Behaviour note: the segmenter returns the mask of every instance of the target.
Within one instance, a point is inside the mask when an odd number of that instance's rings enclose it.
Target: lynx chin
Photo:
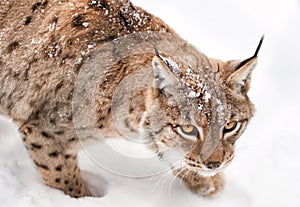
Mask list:
[[[200,195],[211,196],[219,192],[223,186],[222,171],[234,158],[234,144],[245,130],[254,112],[254,107],[247,94],[250,87],[251,75],[257,63],[257,56],[263,40],[262,38],[254,55],[244,60],[223,61],[207,57],[180,38],[178,34],[161,20],[126,0],[71,0],[67,1],[53,0],[0,0],[0,114],[11,118],[17,125],[29,154],[46,185],[59,189],[73,197],[92,196],[88,187],[83,181],[77,162],[77,153],[82,143],[88,142],[89,138],[83,133],[79,136],[74,122],[74,118],[79,109],[79,105],[89,105],[93,107],[96,128],[102,133],[105,140],[114,137],[124,138],[124,134],[119,131],[120,126],[130,132],[140,135],[146,141],[148,148],[164,162],[168,163],[175,176],[181,179],[187,188]],[[115,57],[127,51],[125,47],[119,51],[114,47],[124,43],[137,41],[129,46],[134,48],[129,55],[125,55],[102,73],[103,78],[91,76],[98,84],[91,102],[85,99],[91,90],[87,89],[81,91],[78,97],[83,97],[78,106],[73,103],[76,82],[84,69],[93,69],[85,67],[100,54],[96,61],[108,61],[108,57]],[[124,107],[113,97],[122,81],[143,70],[143,80],[135,83],[145,85],[128,97],[129,102],[128,107]],[[110,53],[100,53],[109,43],[112,49]],[[82,120],[90,119],[84,114],[79,114]],[[89,86],[88,80],[81,88]],[[114,120],[115,115],[118,119],[118,124]]]

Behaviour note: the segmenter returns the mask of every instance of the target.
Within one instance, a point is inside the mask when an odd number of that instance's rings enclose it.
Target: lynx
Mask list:
[[[93,59],[93,54],[105,44],[126,36],[143,32],[147,34],[158,33],[157,39],[161,44],[153,44],[153,48],[142,53],[137,52],[115,63],[104,75],[104,79],[99,80],[96,96],[91,105],[95,107],[96,125],[98,130],[102,132],[104,138],[122,137],[122,133],[118,131],[118,126],[113,124],[114,111],[128,113],[126,118],[120,114],[118,118],[122,126],[131,132],[141,134],[150,149],[162,160],[168,163],[176,176],[193,192],[206,196],[214,195],[222,189],[223,185],[222,171],[234,158],[234,144],[246,128],[254,112],[254,107],[247,95],[250,86],[251,74],[257,63],[257,57],[262,41],[253,56],[245,60],[223,61],[207,57],[180,38],[170,27],[161,20],[126,0],[73,0],[69,1],[51,0],[1,0],[0,7],[0,114],[11,118],[17,125],[29,154],[46,185],[59,189],[73,197],[91,196],[90,190],[82,178],[77,163],[77,153],[80,148],[79,142],[87,139],[79,137],[73,120],[77,109],[72,104],[76,81],[86,64]],[[147,86],[133,94],[128,108],[113,104],[113,95],[123,80],[141,69],[150,73],[144,78]],[[159,39],[159,35],[173,37],[174,42],[164,42],[164,38]],[[136,51],[143,51],[143,45]],[[79,114],[84,121],[84,114]],[[82,105],[89,104],[83,101]],[[105,56],[99,59],[105,60]]]

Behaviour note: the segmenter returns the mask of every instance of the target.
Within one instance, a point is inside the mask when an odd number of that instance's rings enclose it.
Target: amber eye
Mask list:
[[[224,127],[224,133],[228,133],[234,131],[236,129],[237,125],[238,122],[234,121],[227,123]]]
[[[180,126],[180,130],[185,134],[191,136],[196,136],[198,135],[198,131],[196,127],[192,125],[187,125],[183,126]]]

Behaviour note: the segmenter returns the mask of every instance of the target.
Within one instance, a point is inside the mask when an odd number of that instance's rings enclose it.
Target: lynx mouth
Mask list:
[[[188,165],[187,163],[186,168],[200,175],[201,176],[206,177],[210,177],[214,176],[218,173],[223,171],[225,167],[223,165],[220,167],[216,169],[209,169],[204,166],[197,165],[197,166],[189,164]]]

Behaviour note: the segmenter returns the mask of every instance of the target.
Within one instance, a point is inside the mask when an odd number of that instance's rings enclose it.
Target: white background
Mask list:
[[[232,0],[222,1],[213,0],[209,1],[199,0],[167,0],[159,1],[133,0],[134,4],[139,5],[162,19],[178,32],[181,36],[210,57],[226,60],[231,59],[244,59],[253,55],[261,35],[265,33],[265,41],[259,56],[259,65],[254,71],[250,97],[258,109],[246,132],[238,142],[235,160],[225,171],[226,175],[226,187],[218,197],[210,199],[197,196],[185,189],[179,181],[171,176],[159,176],[146,179],[132,179],[120,177],[107,173],[90,160],[84,153],[80,153],[80,166],[86,171],[85,176],[97,194],[108,192],[103,198],[90,198],[74,199],[65,195],[60,191],[44,186],[39,176],[28,157],[14,126],[4,119],[0,119],[0,206],[84,206],[126,206],[157,207],[172,206],[176,207],[219,206],[241,207],[280,206],[296,207],[300,205],[300,138],[299,134],[300,114],[300,2],[296,0],[248,0],[244,1]],[[115,164],[126,168],[126,163],[115,163]],[[126,147],[128,143],[121,143]]]

